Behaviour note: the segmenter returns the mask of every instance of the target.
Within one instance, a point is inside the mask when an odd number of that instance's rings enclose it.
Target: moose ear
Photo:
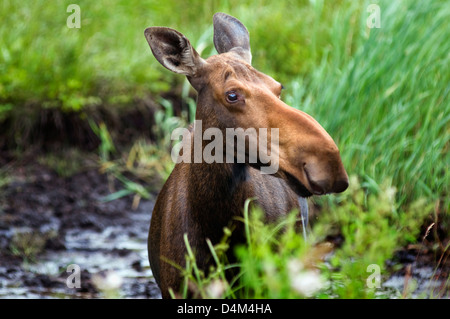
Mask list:
[[[231,51],[235,52],[247,62],[251,64],[252,55],[251,55],[249,35],[248,31],[244,25],[237,19],[224,13],[216,13],[213,18],[214,32],[214,45],[219,54]]]
[[[173,72],[186,75],[191,77],[195,77],[205,62],[199,55],[191,45],[188,39],[182,34],[174,29],[163,27],[149,27],[144,32],[145,36],[156,59],[165,67]]]

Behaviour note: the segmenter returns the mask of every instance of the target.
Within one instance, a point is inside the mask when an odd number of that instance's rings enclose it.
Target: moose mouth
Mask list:
[[[304,185],[303,183],[302,183],[296,178],[292,175],[287,172],[284,172],[286,176],[286,179],[291,189],[300,197],[309,197],[313,195]]]
[[[281,169],[276,173],[272,175],[279,178],[280,178],[286,181],[287,182],[289,187],[295,192],[297,196],[306,198],[311,196],[314,195],[312,192],[307,189],[305,185],[292,175],[286,171]],[[257,169],[260,169],[262,165],[258,162],[259,163],[249,163],[250,166]]]
[[[304,172],[309,188],[303,183],[301,181],[285,170],[280,169],[277,173],[273,174],[273,175],[286,181],[291,189],[295,192],[297,196],[306,198],[315,195],[323,195],[327,193],[317,182],[314,182],[310,175],[310,174],[306,168],[304,168]],[[257,169],[261,169],[263,165],[259,162],[255,163],[249,163],[250,166]]]

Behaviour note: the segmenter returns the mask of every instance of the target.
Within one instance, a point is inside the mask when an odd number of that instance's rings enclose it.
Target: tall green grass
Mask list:
[[[154,1],[145,3],[134,1],[95,2],[82,0],[76,2],[81,8],[81,29],[69,29],[66,24],[66,20],[72,12],[66,12],[67,6],[74,1],[58,1],[50,3],[43,1],[31,1],[21,2],[5,0],[0,5],[0,15],[2,22],[0,30],[0,100],[16,108],[38,104],[45,107],[55,107],[78,111],[87,105],[98,105],[104,103],[130,102],[131,98],[141,95],[146,91],[155,91],[167,89],[167,84],[158,80],[161,75],[158,69],[145,68],[151,64],[148,54],[148,47],[143,36],[143,29],[160,13]]]
[[[419,197],[445,200],[448,210],[450,178],[449,172],[450,108],[449,98],[450,84],[450,73],[448,67],[450,63],[450,30],[447,25],[450,17],[450,7],[443,1],[380,1],[381,15],[381,29],[367,29],[366,24],[367,13],[354,6],[336,16],[330,29],[336,30],[334,39],[319,65],[306,77],[300,78],[292,83],[286,100],[291,104],[313,115],[328,131],[340,147],[344,163],[349,173],[363,177],[364,183],[376,190],[380,181],[390,179],[398,190],[399,202],[403,203]],[[355,52],[348,56],[349,51]]]
[[[175,0],[150,0],[76,1],[81,11],[81,29],[69,29],[65,23],[71,12],[66,12],[67,8],[74,1],[62,0],[50,3],[42,0],[20,2],[5,0],[0,5],[0,99],[0,119],[7,117],[11,111],[39,106],[50,108],[61,108],[68,111],[80,111],[87,106],[131,104],[134,98],[150,94],[155,96],[180,84],[182,78],[167,72],[152,56],[142,32],[148,26],[168,26],[177,29],[186,35],[204,56],[215,52],[212,43],[212,17],[215,12],[223,11],[239,17],[251,30],[253,54],[261,70],[280,77],[283,81],[287,81],[295,75],[312,70],[320,59],[320,53],[331,38],[330,29],[319,20],[329,21],[336,7],[348,7],[349,3],[338,1],[325,6],[320,0],[315,6],[306,1],[292,1],[276,3],[267,0],[253,1],[211,1],[189,0],[180,2]],[[310,29],[312,24],[315,31],[312,39]],[[272,32],[267,32],[269,24]]]

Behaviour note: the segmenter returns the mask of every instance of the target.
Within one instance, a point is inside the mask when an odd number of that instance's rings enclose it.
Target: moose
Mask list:
[[[153,274],[164,298],[170,298],[170,288],[175,292],[179,291],[183,281],[180,271],[172,263],[185,267],[186,246],[183,239],[186,233],[190,245],[195,253],[198,267],[206,272],[212,261],[207,239],[213,244],[219,243],[223,235],[223,228],[235,222],[230,241],[231,246],[245,242],[244,229],[241,222],[236,222],[236,217],[242,216],[245,201],[249,198],[255,198],[254,204],[263,209],[266,220],[277,220],[295,209],[299,209],[299,198],[342,192],[348,188],[348,176],[342,162],[338,147],[323,127],[311,116],[284,103],[280,98],[283,87],[278,81],[252,67],[252,57],[248,30],[238,19],[223,13],[216,13],[213,18],[214,35],[213,41],[218,54],[204,60],[181,32],[165,27],[149,27],[144,32],[154,57],[168,70],[185,75],[197,94],[196,122],[201,121],[202,125],[191,128],[190,134],[194,135],[196,130],[202,130],[201,137],[208,128],[217,128],[225,132],[227,128],[266,128],[270,139],[271,129],[278,129],[277,143],[272,143],[270,152],[278,155],[270,159],[277,162],[278,171],[273,174],[261,174],[261,160],[238,162],[227,161],[210,163],[194,161],[177,163],[158,196],[152,214],[148,242],[149,259]],[[247,156],[252,139],[247,138],[243,153]],[[232,249],[228,249],[232,260]],[[234,156],[238,155],[235,149]]]

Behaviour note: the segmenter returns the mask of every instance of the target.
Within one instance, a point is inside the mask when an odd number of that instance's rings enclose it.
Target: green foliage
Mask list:
[[[187,298],[190,292],[191,297],[196,298],[211,298],[215,299],[224,296],[235,296],[232,289],[232,284],[228,283],[226,276],[226,271],[236,266],[227,264],[226,253],[229,248],[228,242],[231,235],[231,231],[224,227],[224,235],[221,241],[214,246],[208,238],[207,243],[214,259],[215,265],[210,267],[208,275],[204,271],[197,266],[196,257],[189,243],[187,234],[184,234],[184,243],[187,249],[186,260],[186,265],[184,269],[178,265],[169,260],[164,261],[180,270],[184,277],[184,281],[181,292],[177,293],[170,289],[171,298]]]
[[[426,218],[432,214],[434,203],[428,203],[423,199],[419,199],[402,209],[398,208],[395,200],[396,190],[387,180],[379,186],[378,191],[374,193],[360,184],[357,178],[353,176],[350,181],[350,186],[348,190],[336,197],[339,204],[330,202],[325,205],[317,223],[314,228],[314,233],[317,238],[324,238],[332,234],[341,234],[344,238],[344,242],[340,248],[336,250],[330,261],[330,266],[326,271],[331,281],[330,294],[345,298],[371,298],[375,296],[376,290],[367,288],[366,279],[369,274],[366,267],[374,264],[380,267],[381,274],[386,275],[386,261],[392,258],[395,251],[409,243],[415,243]]]
[[[35,262],[37,255],[43,252],[47,239],[55,236],[55,233],[50,232],[43,234],[39,232],[35,231],[27,231],[23,232],[16,232],[13,236],[9,245],[10,251],[13,255],[22,258],[24,262]]]
[[[188,284],[184,285],[197,292],[197,297],[236,298],[385,298],[390,296],[389,291],[383,290],[382,281],[388,277],[386,261],[393,258],[395,251],[409,242],[414,242],[426,217],[432,212],[433,206],[421,200],[410,205],[403,210],[397,210],[395,202],[395,189],[387,182],[382,184],[377,193],[372,193],[360,185],[357,177],[352,177],[350,190],[340,196],[336,202],[326,204],[318,221],[313,227],[308,240],[304,241],[299,230],[298,212],[292,212],[287,218],[272,224],[265,223],[262,211],[258,209],[249,210],[246,204],[242,221],[245,225],[247,244],[237,247],[236,252],[238,263],[227,267],[240,267],[240,273],[229,283],[224,273],[227,268],[223,257],[228,248],[227,243],[229,232],[221,243],[214,247],[209,243],[216,263],[207,276],[197,268],[194,254],[188,246],[187,265],[183,272]],[[367,285],[371,264],[379,267],[381,275],[381,287],[374,288]],[[344,237],[343,243],[339,248],[325,241],[325,235],[340,234]],[[211,295],[212,291],[221,293]]]
[[[418,1],[379,1],[381,12],[381,28],[368,29],[365,24],[368,14],[364,11],[358,14],[359,8],[355,5],[338,12],[330,27],[335,33],[329,48],[320,63],[308,76],[294,81],[286,99],[289,104],[298,107],[316,118],[335,140],[340,148],[345,166],[350,173],[361,176],[365,184],[390,178],[398,189],[398,201],[403,203],[425,196],[433,200],[441,198],[448,206],[450,178],[448,166],[450,162],[449,141],[450,106],[448,100],[450,77],[447,66],[450,62],[449,30],[446,26],[450,12],[449,6],[443,1],[422,2]]]
[[[160,147],[165,149],[170,150],[172,145],[172,141],[171,136],[173,131],[177,128],[186,126],[185,119],[174,116],[173,110],[173,106],[171,102],[165,99],[160,99],[160,103],[164,109],[158,110],[155,114],[155,124],[153,130],[155,132]]]
[[[115,147],[110,134],[107,127],[105,123],[103,122],[97,125],[93,120],[89,119],[89,123],[92,130],[97,136],[99,138],[100,142],[99,149],[98,147],[100,159],[103,161],[108,161],[110,157],[110,155],[116,151]]]
[[[104,123],[97,125],[94,121],[89,120],[90,125],[95,134],[99,137],[100,141],[99,152],[99,163],[102,170],[121,182],[124,188],[114,192],[104,197],[104,201],[109,201],[130,195],[134,195],[133,207],[136,208],[141,198],[147,199],[151,198],[150,192],[155,188],[159,188],[162,181],[167,179],[174,166],[169,153],[172,146],[171,133],[175,128],[185,126],[184,120],[174,116],[172,104],[167,100],[161,99],[161,105],[165,108],[162,110],[158,110],[155,115],[155,125],[153,129],[157,138],[157,143],[156,145],[142,139],[138,140],[131,146],[129,150],[122,152],[121,158],[113,160],[110,156],[117,152],[108,129]]]
[[[117,155],[117,151],[106,124],[102,122],[98,125],[93,121],[89,119],[89,123],[94,133],[100,138],[100,144],[98,148],[98,159],[100,170],[108,174],[112,193],[103,198],[104,201],[111,201],[129,195],[134,195],[133,208],[136,208],[141,198],[148,199],[152,197],[150,192],[156,188],[159,188],[163,180],[167,179],[174,166],[169,154],[167,154],[171,145],[170,134],[171,130],[180,125],[181,118],[173,117],[171,105],[166,100],[166,110],[169,114],[159,110],[155,117],[157,129],[155,129],[156,134],[159,134],[158,145],[152,144],[142,139],[136,141],[128,150],[122,151],[119,158],[114,159],[112,155]],[[123,188],[115,192],[114,179],[120,181]]]
[[[259,208],[248,213],[248,205],[244,211],[244,221],[246,228],[247,245],[238,247],[236,253],[240,262],[241,270],[240,284],[242,285],[241,298],[298,298],[313,295],[322,285],[322,279],[316,271],[305,268],[307,256],[313,247],[304,241],[298,230],[297,212],[290,214],[287,219],[275,224],[268,224],[264,221],[263,213]]]
[[[81,29],[71,29],[66,26],[67,19],[73,12],[65,12],[71,1],[65,0],[49,5],[43,0],[20,2],[5,0],[0,7],[0,16],[3,23],[0,32],[0,119],[12,111],[31,101],[46,108],[58,107],[68,111],[80,111],[86,107],[104,104],[130,103],[133,98],[141,97],[148,93],[156,94],[169,89],[169,83],[180,84],[183,77],[173,75],[162,67],[152,56],[143,34],[144,29],[149,26],[168,26],[178,29],[188,37],[197,49],[205,57],[215,52],[212,42],[212,17],[215,12],[222,11],[238,16],[251,29],[253,53],[258,68],[273,75],[277,74],[283,81],[287,81],[294,76],[311,70],[320,59],[321,52],[333,35],[330,29],[317,22],[323,19],[331,20],[338,5],[345,7],[350,5],[339,1],[326,7],[321,0],[311,4],[304,1],[275,3],[265,0],[257,4],[253,1],[214,1],[208,2],[196,0],[184,1],[166,0],[127,1],[121,0],[92,2],[84,0],[77,1],[81,11]],[[267,32],[267,24],[272,25],[272,32]],[[314,33],[310,32],[310,25],[314,25]]]
[[[125,176],[127,173],[133,175],[137,172],[134,165],[135,160],[140,159],[136,155],[136,144],[133,146],[128,155],[128,159],[124,165],[123,158],[116,160],[112,160],[110,157],[116,150],[110,134],[105,124],[101,122],[98,126],[94,121],[89,121],[92,129],[99,138],[100,139],[99,154],[99,159],[100,170],[106,172],[108,175],[110,183],[110,189],[114,189],[113,181],[110,177],[113,177],[121,182],[124,188],[114,192],[108,195],[103,198],[104,201],[111,201],[129,195],[134,195],[133,207],[136,208],[141,198],[149,199],[151,197],[148,189],[140,183],[133,180]],[[156,175],[155,170],[150,170],[146,174]],[[140,165],[138,162],[138,168]]]
[[[149,51],[143,33],[145,27],[159,12],[152,10],[152,1],[146,3],[118,1],[111,3],[84,1],[77,2],[81,9],[81,29],[69,29],[65,23],[70,14],[66,10],[71,1],[62,1],[49,5],[44,1],[29,1],[22,3],[11,1],[2,1],[0,13],[4,25],[0,30],[0,100],[9,101],[17,107],[31,99],[47,107],[61,107],[65,110],[78,111],[88,105],[97,105],[108,102],[124,95],[131,96],[139,96],[149,88],[154,91],[168,88],[166,83],[157,81],[161,74],[159,69],[153,70],[141,67],[150,64]]]

